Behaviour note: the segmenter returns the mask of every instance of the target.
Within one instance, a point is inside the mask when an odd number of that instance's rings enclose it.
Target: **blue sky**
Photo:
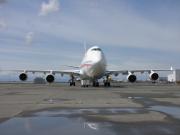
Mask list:
[[[94,45],[98,45],[103,49],[108,61],[109,67],[111,69],[151,69],[170,68],[171,65],[175,68],[180,68],[180,0],[94,0],[0,0],[0,69],[52,69],[56,70],[65,68],[60,65],[79,65],[84,54],[83,44],[86,42],[88,47]]]

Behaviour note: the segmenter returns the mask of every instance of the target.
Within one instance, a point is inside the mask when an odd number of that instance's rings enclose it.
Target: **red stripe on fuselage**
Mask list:
[[[91,64],[83,64],[80,66],[81,68],[86,67],[91,67],[93,65]]]

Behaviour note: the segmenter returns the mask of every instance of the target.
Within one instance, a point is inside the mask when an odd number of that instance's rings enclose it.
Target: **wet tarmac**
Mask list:
[[[108,89],[100,88],[99,89],[93,88],[84,89],[77,87],[72,88],[61,86],[22,85],[3,85],[0,89],[0,135],[32,135],[36,134],[41,135],[70,135],[75,134],[82,135],[86,134],[87,135],[150,135],[154,134],[159,135],[180,135],[180,95],[179,86],[133,86],[117,87]]]
[[[120,114],[143,113],[143,109],[133,108],[112,108],[110,109],[66,109],[46,111],[35,112],[23,113],[18,116],[8,120],[0,124],[0,133],[3,135],[32,135],[36,134],[41,135],[57,135],[61,134],[62,135],[72,134],[85,135],[83,134],[90,135],[142,135],[146,134],[147,135],[151,135],[155,133],[157,135],[175,135],[180,133],[179,129],[180,127],[179,122],[174,123],[152,122],[139,122],[133,123],[115,122],[111,122],[107,120],[99,120],[91,119],[90,115],[99,114],[103,115],[111,114],[115,115]],[[168,110],[161,107],[156,106],[153,108],[152,106],[151,110],[161,110],[159,111]],[[177,114],[171,114],[174,116]],[[171,108],[167,108],[170,110]]]
[[[172,106],[166,106],[157,105],[153,106],[150,106],[152,107],[148,109],[150,110],[162,112],[175,118],[180,119],[180,107]]]

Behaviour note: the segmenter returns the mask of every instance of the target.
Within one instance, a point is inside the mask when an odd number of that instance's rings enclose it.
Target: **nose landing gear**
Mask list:
[[[81,87],[88,87],[89,85],[89,80],[81,80]]]

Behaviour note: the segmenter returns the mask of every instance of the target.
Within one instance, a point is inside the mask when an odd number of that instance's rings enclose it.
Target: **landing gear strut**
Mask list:
[[[99,87],[99,83],[98,80],[94,80],[93,83],[93,87]]]
[[[81,87],[88,87],[89,85],[89,80],[81,80]]]
[[[71,80],[70,78],[69,85],[71,86],[75,86],[75,79],[73,75],[71,75]]]
[[[105,80],[104,81],[104,86],[106,87],[110,87],[110,80],[109,75],[107,75]]]

